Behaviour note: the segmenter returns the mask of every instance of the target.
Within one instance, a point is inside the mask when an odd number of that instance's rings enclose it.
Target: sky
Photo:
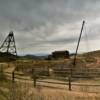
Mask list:
[[[17,51],[19,55],[22,54],[49,54],[54,51],[65,50],[69,50],[69,52],[75,52],[75,51],[77,44],[78,39],[82,25],[82,21],[85,20],[85,24],[82,36],[82,39],[79,48],[79,53],[82,52],[86,52],[100,49],[100,44],[99,46],[100,40],[100,13],[100,0],[0,0],[0,45],[1,45],[6,37],[9,33],[11,31],[15,32],[14,33],[16,43]]]

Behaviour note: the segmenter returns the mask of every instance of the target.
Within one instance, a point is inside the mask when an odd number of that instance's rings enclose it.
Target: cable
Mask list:
[[[88,34],[89,31],[87,31],[87,27],[84,27],[84,36],[86,48],[86,51],[90,51],[90,45],[89,41]]]

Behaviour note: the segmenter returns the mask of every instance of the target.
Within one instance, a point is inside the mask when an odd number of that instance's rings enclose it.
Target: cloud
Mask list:
[[[87,32],[90,41],[91,40],[96,40],[99,34],[99,32],[100,14],[98,13],[100,10],[100,0],[0,0],[0,35],[1,35],[0,39],[2,42],[4,37],[5,38],[9,31],[12,30],[14,31],[17,45],[18,48],[22,48],[29,47],[33,49],[28,49],[31,51],[29,52],[34,52],[35,49],[34,49],[38,44],[38,50],[42,48],[43,45],[57,45],[59,49],[59,47],[58,45],[64,45],[65,43],[72,46],[72,44],[77,42],[77,38],[78,38],[82,22],[82,20],[86,20],[86,27],[88,27]],[[48,47],[48,50],[44,48],[45,50],[44,52],[56,47]],[[39,42],[38,42],[34,44],[34,41],[41,41]],[[23,50],[19,50],[20,53],[24,51]],[[33,44],[34,45],[33,47],[29,44]],[[93,30],[92,33],[89,29]],[[26,52],[27,54],[27,50],[23,52]]]

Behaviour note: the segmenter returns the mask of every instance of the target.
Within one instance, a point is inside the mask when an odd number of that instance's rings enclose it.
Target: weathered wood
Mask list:
[[[12,81],[14,84],[15,80],[15,74],[13,70],[12,75]]]
[[[73,90],[72,89],[71,87],[72,87],[71,81],[71,77],[70,76],[68,80],[69,82],[69,91]]]
[[[37,77],[35,75],[33,79],[34,79],[34,87],[36,87],[36,85]]]

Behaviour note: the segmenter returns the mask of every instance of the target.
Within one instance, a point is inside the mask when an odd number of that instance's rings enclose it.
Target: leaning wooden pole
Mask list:
[[[76,64],[76,58],[78,51],[79,46],[82,34],[85,22],[84,20],[82,23],[81,33],[80,31],[80,33],[77,45],[75,54],[74,58],[73,67],[71,67],[71,71],[69,79],[69,89],[71,92],[72,88],[71,82],[72,76],[72,71],[74,66],[75,68]]]
[[[74,62],[73,64],[75,67],[76,63],[76,58],[79,46],[82,34],[85,22],[86,21],[83,21],[81,30],[80,35],[79,37],[77,46],[74,58]]]

